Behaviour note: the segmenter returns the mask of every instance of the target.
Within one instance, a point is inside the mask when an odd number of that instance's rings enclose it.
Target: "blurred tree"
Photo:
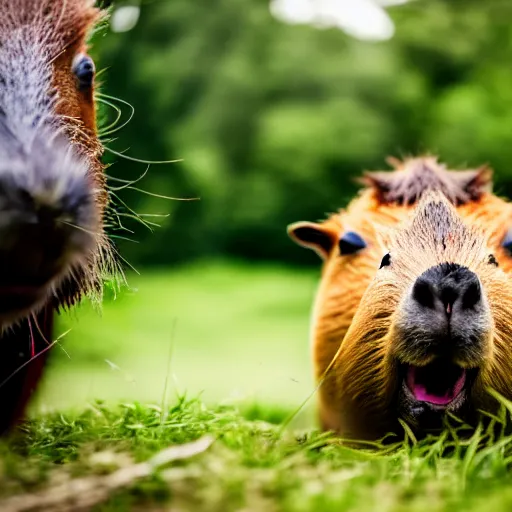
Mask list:
[[[152,193],[181,197],[201,197],[197,202],[166,201],[131,190],[121,192],[123,200],[139,212],[169,214],[155,236],[135,228],[138,244],[125,244],[123,252],[133,264],[166,264],[199,257],[231,256],[272,259],[290,262],[316,262],[314,255],[295,249],[285,236],[286,223],[301,219],[318,219],[344,205],[356,190],[353,180],[363,169],[383,168],[386,155],[403,156],[427,151],[439,153],[442,159],[454,167],[479,165],[487,161],[495,167],[500,192],[512,192],[512,67],[512,3],[498,0],[424,0],[389,9],[397,30],[390,41],[375,43],[358,41],[335,29],[324,30],[282,24],[270,15],[268,0],[216,0],[214,9],[210,0],[160,0],[142,5],[141,19],[133,31],[97,39],[95,48],[107,69],[106,92],[131,102],[137,111],[134,119],[111,146],[119,150],[130,147],[129,155],[147,159],[184,158],[184,163],[152,168],[138,186]],[[112,176],[132,180],[144,171],[143,165],[119,160],[109,171]]]

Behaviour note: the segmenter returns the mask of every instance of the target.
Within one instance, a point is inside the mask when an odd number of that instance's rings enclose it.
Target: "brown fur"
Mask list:
[[[48,345],[53,339],[53,316],[56,309],[74,304],[85,293],[102,291],[102,267],[110,256],[110,246],[104,233],[102,220],[108,201],[104,168],[101,162],[102,146],[97,135],[94,89],[79,90],[72,69],[73,60],[77,54],[87,52],[87,34],[103,15],[94,5],[94,0],[0,0],[0,46],[9,46],[9,52],[5,51],[4,58],[10,58],[15,64],[17,53],[17,43],[19,48],[27,41],[42,49],[44,64],[51,63],[52,82],[49,96],[56,99],[52,114],[60,132],[66,136],[67,142],[76,154],[85,158],[99,221],[95,235],[96,247],[92,254],[61,283],[46,305],[33,312],[31,319],[24,319],[2,334],[2,361],[0,365],[0,432],[10,428],[23,416],[27,404],[43,373]],[[20,352],[26,353],[31,344],[37,355],[29,362],[20,359]]]
[[[102,13],[93,7],[94,1],[88,0],[67,0],[65,14],[62,20],[62,29],[56,33],[55,47],[64,49],[56,59],[54,66],[54,86],[61,100],[57,106],[57,114],[70,120],[66,130],[71,142],[90,160],[91,179],[99,192],[96,196],[98,212],[102,218],[108,203],[108,197],[104,167],[101,161],[103,147],[98,138],[96,120],[96,108],[94,98],[94,87],[87,91],[81,91],[77,89],[74,78],[70,72],[73,59],[76,53],[87,53],[86,37],[89,31],[102,17]],[[82,274],[80,283],[71,279],[63,285],[62,290],[58,297],[58,302],[63,305],[70,306],[83,295],[91,290],[101,292],[102,285],[100,271],[105,259],[111,258],[109,242],[102,232],[98,234],[98,252],[89,264],[89,271]],[[63,3],[52,1],[51,5],[54,10]]]
[[[319,390],[319,412],[323,428],[337,431],[344,436],[355,438],[375,438],[399,429],[392,399],[396,384],[392,356],[394,315],[406,290],[421,273],[432,265],[448,260],[467,266],[479,276],[488,296],[495,325],[486,365],[474,386],[474,399],[480,407],[488,407],[490,402],[485,390],[488,385],[512,399],[512,354],[510,350],[512,334],[508,319],[512,301],[509,273],[512,268],[512,257],[502,249],[501,243],[512,222],[512,205],[492,194],[490,187],[490,170],[449,172],[431,157],[400,161],[397,171],[367,175],[366,182],[369,186],[343,210],[320,224],[298,223],[290,226],[289,233],[299,244],[311,247],[301,236],[301,228],[316,229],[323,248],[317,251],[325,260],[320,284],[313,311],[312,332],[312,346],[316,378],[325,379]],[[440,249],[439,240],[425,232],[425,201],[446,201],[445,197],[454,205],[445,246]],[[336,245],[340,235],[347,230],[357,231],[369,244],[365,250],[353,255],[340,256]],[[391,246],[395,260],[393,272],[378,272],[380,262]],[[483,263],[490,253],[494,253],[501,266],[498,270]]]
[[[52,94],[58,98],[54,114],[60,119],[63,131],[78,154],[85,156],[88,161],[91,181],[94,185],[98,213],[98,217],[102,218],[108,202],[108,198],[104,168],[101,159],[103,148],[97,134],[94,87],[85,91],[78,90],[72,71],[72,63],[75,56],[80,53],[87,54],[87,35],[105,14],[93,6],[96,0],[0,0],[3,15],[0,18],[0,44],[12,36],[12,32],[22,29],[30,32],[34,41],[40,41],[45,50],[48,60],[53,63]],[[101,224],[96,235],[98,247],[90,262],[77,271],[78,275],[69,277],[57,291],[54,307],[69,306],[89,292],[101,292],[103,266],[108,265],[111,258],[111,248]]]
[[[397,168],[394,173],[384,172],[368,172],[361,181],[372,188],[381,203],[388,204],[415,204],[426,190],[434,190],[442,192],[454,205],[459,205],[480,199],[484,193],[490,191],[492,172],[487,166],[476,170],[456,171],[448,171],[445,165],[439,163],[435,157],[426,157],[407,160],[403,162],[393,159],[389,161]]]

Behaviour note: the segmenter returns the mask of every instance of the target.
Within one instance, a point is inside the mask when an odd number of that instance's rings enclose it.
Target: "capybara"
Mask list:
[[[58,308],[70,306],[86,294],[101,294],[103,271],[109,264],[112,251],[103,229],[103,219],[108,200],[104,170],[101,160],[102,147],[97,134],[94,94],[95,64],[87,53],[86,41],[89,32],[102,15],[91,0],[0,0],[0,328],[2,333],[0,367],[0,432],[6,431],[22,417],[31,394],[40,379],[48,351],[53,341],[53,315]]]
[[[319,382],[319,414],[322,427],[349,439],[378,440],[390,433],[403,434],[402,422],[406,422],[417,436],[441,430],[448,412],[471,425],[478,421],[481,410],[493,411],[499,403],[487,391],[491,389],[512,400],[512,285],[509,275],[512,265],[512,238],[509,234],[512,218],[512,205],[492,193],[491,171],[487,168],[464,171],[449,171],[433,157],[393,161],[396,171],[367,173],[363,180],[366,186],[347,208],[319,223],[299,222],[288,227],[289,234],[298,244],[314,249],[324,261],[321,280],[313,310],[311,339],[316,377]]]

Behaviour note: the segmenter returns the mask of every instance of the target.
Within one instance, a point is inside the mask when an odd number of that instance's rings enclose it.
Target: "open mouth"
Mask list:
[[[445,361],[438,359],[433,362],[425,366],[421,366],[406,365],[404,369],[404,381],[408,390],[415,400],[419,402],[424,402],[441,407],[446,407],[453,403],[461,396],[468,385],[473,371],[468,371],[457,365],[449,361]]]

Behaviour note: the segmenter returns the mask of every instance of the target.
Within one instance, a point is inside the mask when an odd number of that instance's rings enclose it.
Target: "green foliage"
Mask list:
[[[184,163],[152,168],[139,186],[154,193],[183,197],[201,197],[199,202],[162,201],[127,189],[122,198],[138,212],[170,214],[156,235],[135,227],[138,245],[121,242],[123,254],[133,263],[165,264],[199,256],[235,255],[253,259],[271,258],[289,262],[316,262],[315,256],[292,247],[285,234],[286,223],[302,219],[318,219],[346,204],[356,189],[352,179],[364,169],[383,168],[386,155],[400,156],[435,151],[453,167],[476,166],[488,162],[496,168],[499,193],[512,192],[512,172],[508,166],[512,156],[512,23],[512,4],[503,0],[475,1],[422,0],[389,9],[398,27],[393,41],[367,44],[350,38],[339,31],[285,25],[270,17],[267,0],[219,0],[213,9],[209,1],[143,2],[141,21],[133,31],[96,39],[95,49],[101,66],[107,67],[104,91],[131,102],[137,110],[134,120],[111,146],[143,159],[184,159]],[[133,180],[142,174],[144,167],[124,161],[108,169],[113,176]]]

